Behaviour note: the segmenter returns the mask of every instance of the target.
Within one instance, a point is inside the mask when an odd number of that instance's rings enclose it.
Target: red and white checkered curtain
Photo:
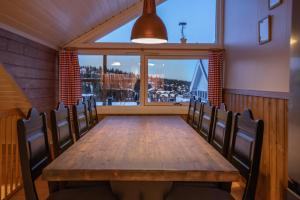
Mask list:
[[[215,106],[219,106],[223,101],[223,90],[222,92],[223,86],[223,73],[224,57],[224,53],[223,51],[221,52],[214,52],[210,53],[209,58],[208,77],[208,100]]]
[[[60,101],[64,102],[64,104],[69,106],[72,105],[76,104],[77,100],[82,98],[81,97],[82,94],[81,91],[80,68],[78,60],[78,52],[75,50],[61,50],[59,54],[59,86],[60,92],[59,90]]]

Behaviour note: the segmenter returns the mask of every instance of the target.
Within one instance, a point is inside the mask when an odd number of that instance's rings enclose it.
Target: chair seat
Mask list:
[[[109,189],[106,187],[91,187],[87,188],[69,189],[62,190],[54,193],[49,194],[48,200],[95,200],[115,200],[117,199],[113,194],[110,189]]]
[[[234,198],[228,192],[215,188],[208,188],[190,185],[181,185],[179,186],[174,186],[171,191],[167,196],[166,200],[234,200]]]

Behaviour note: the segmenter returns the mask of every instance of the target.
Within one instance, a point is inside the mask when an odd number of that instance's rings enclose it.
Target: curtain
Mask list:
[[[76,104],[77,100],[81,99],[82,94],[81,91],[80,70],[78,59],[78,52],[75,50],[61,50],[59,53],[59,100],[63,102],[64,102],[64,104],[69,106],[72,105]]]
[[[224,56],[224,52],[222,51],[217,51],[219,52],[214,52],[210,53],[209,57],[208,76],[208,99],[211,103],[212,105],[216,106],[220,106],[220,105],[223,101],[223,90],[222,92],[223,86],[223,74]]]

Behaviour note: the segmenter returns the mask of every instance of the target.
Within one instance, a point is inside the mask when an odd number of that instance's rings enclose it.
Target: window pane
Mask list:
[[[134,106],[139,104],[140,82],[140,56],[109,56],[105,57],[100,55],[80,55],[79,58],[80,70],[82,85],[82,96],[88,96],[95,95],[97,100],[97,105],[107,105],[112,106],[117,105],[130,106]]]
[[[207,84],[208,60],[202,59],[179,59],[167,59],[169,60],[161,59],[148,59],[148,102],[173,102],[175,103],[188,102],[192,95],[195,95],[204,99],[207,95]]]
[[[116,105],[135,106],[139,104],[140,82],[140,56],[107,56],[107,69],[104,69],[105,73],[103,74],[102,87],[103,92],[102,97],[103,102],[106,102],[107,105]]]
[[[82,96],[86,97],[91,96],[95,96],[97,102],[100,101],[100,76],[103,66],[102,68],[103,60],[103,56],[99,55],[79,55],[80,74],[81,78],[82,86]]]
[[[215,43],[216,39],[216,0],[168,0],[160,4],[157,8],[157,12],[165,24],[168,32],[169,43],[180,43],[182,37],[181,26],[178,24],[182,22],[186,23],[184,30],[184,35],[187,40],[187,43]],[[96,42],[123,42],[127,43],[130,42],[130,37],[132,28],[136,20],[136,18],[105,36],[97,40]]]

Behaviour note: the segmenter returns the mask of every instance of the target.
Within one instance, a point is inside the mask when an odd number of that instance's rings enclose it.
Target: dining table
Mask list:
[[[49,186],[59,182],[68,181],[110,181],[112,188],[115,193],[126,193],[131,186],[130,192],[138,187],[152,187],[165,188],[160,191],[166,192],[171,189],[173,182],[193,182],[216,183],[223,183],[230,186],[232,182],[240,180],[240,175],[238,170],[210,144],[203,138],[184,120],[179,116],[107,116],[94,127],[84,136],[46,167],[43,171],[42,178],[49,182]],[[161,190],[155,189],[156,192]]]

